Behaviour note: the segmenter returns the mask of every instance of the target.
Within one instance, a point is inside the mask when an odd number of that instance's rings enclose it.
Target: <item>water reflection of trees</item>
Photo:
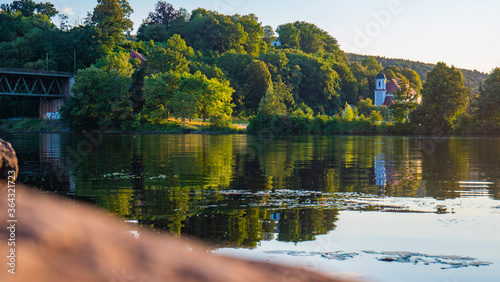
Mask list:
[[[337,219],[338,211],[334,209],[296,208],[279,210],[275,210],[258,207],[242,209],[227,209],[219,207],[200,211],[184,216],[182,228],[175,230],[171,227],[179,227],[178,216],[171,213],[162,219],[144,220],[144,224],[151,224],[158,230],[166,229],[176,234],[184,234],[194,236],[210,242],[218,247],[230,246],[236,247],[255,248],[260,241],[275,239],[274,233],[277,240],[289,242],[294,242],[314,240],[315,236],[325,234],[336,227],[334,223]]]
[[[229,190],[257,192],[262,191],[278,191],[284,189],[318,191],[323,193],[344,192],[359,192],[401,197],[417,197],[452,198],[460,196],[458,181],[472,181],[487,180],[495,183],[488,188],[496,199],[500,199],[498,181],[500,174],[498,138],[433,138],[374,136],[299,136],[278,138],[237,135],[108,135],[87,155],[80,155],[80,159],[75,165],[61,164],[68,166],[78,199],[95,203],[115,214],[139,220],[145,224],[177,234],[184,233],[207,239],[222,245],[253,247],[259,241],[275,237],[279,240],[295,242],[312,239],[333,229],[337,212],[331,209],[300,207],[267,210],[257,202],[241,193],[230,195],[219,192]],[[19,156],[25,166],[32,162],[40,162],[48,153],[43,138],[20,144]],[[58,160],[67,160],[71,155],[67,148],[78,148],[78,144],[86,138],[82,135],[61,135],[58,147],[61,151]],[[32,146],[40,148],[39,160],[27,153]],[[48,190],[52,189],[44,183],[52,178],[45,173],[42,179],[34,179]],[[26,168],[35,172],[41,168]],[[265,196],[257,201],[265,202]],[[280,219],[272,218],[279,213]]]
[[[468,138],[452,137],[450,138],[434,138],[432,144],[432,150],[426,150],[422,157],[422,166],[423,170],[422,177],[426,182],[427,190],[427,195],[438,199],[453,198],[459,197],[461,188],[459,184],[460,181],[482,181],[495,182],[487,188],[495,199],[499,199],[499,187],[500,169],[498,159],[500,155],[500,149],[498,145],[499,140],[491,138]]]
[[[316,235],[326,234],[329,231],[335,228],[335,222],[337,221],[338,211],[334,209],[324,209],[316,208],[318,209],[302,208],[296,208],[279,211],[278,232],[278,241],[294,242],[314,240]]]

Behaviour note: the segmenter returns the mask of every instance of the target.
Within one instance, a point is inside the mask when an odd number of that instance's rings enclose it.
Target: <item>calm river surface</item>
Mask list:
[[[136,229],[136,223],[163,232],[197,237],[212,243],[214,253],[292,265],[324,272],[379,281],[500,281],[500,138],[435,138],[368,136],[307,136],[274,138],[240,135],[186,135],[116,134],[103,136],[97,133],[87,135],[65,134],[0,134],[2,138],[12,143],[20,162],[19,181],[81,201],[93,203],[129,220],[132,234]],[[284,279],[303,278],[299,271]]]

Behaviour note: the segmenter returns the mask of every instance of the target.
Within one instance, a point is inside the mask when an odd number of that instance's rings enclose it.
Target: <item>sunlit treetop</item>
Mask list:
[[[43,2],[37,3],[31,0],[16,0],[9,4],[0,4],[0,9],[7,12],[15,13],[19,12],[25,17],[30,17],[36,14],[40,14],[45,15],[51,18],[59,13],[55,8],[53,4],[48,2]]]

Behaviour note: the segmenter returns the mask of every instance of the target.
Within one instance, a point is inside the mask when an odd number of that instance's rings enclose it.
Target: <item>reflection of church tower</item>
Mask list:
[[[386,78],[385,74],[381,71],[380,71],[375,80],[376,85],[375,86],[375,91],[374,105],[379,106],[381,106],[384,102],[386,98],[387,94],[386,85]]]
[[[385,187],[387,179],[386,173],[385,160],[385,154],[383,153],[376,153],[374,157],[374,161],[375,181],[377,186],[381,189]]]
[[[375,137],[374,148],[374,164],[375,182],[379,190],[379,194],[385,194],[385,187],[387,182],[386,165],[384,149],[385,143],[384,138],[380,137]]]

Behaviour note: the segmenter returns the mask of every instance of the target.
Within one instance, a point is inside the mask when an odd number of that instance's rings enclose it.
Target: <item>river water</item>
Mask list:
[[[192,236],[211,243],[213,253],[291,265],[337,275],[379,281],[500,281],[500,275],[500,142],[499,138],[352,136],[322,136],[264,137],[244,135],[205,135],[103,134],[93,132],[86,134],[2,134],[1,138],[12,143],[20,163],[19,181],[38,187],[42,191],[48,191],[100,206],[130,222],[131,233],[139,237],[136,226],[140,225],[181,236]],[[303,272],[298,271],[283,279],[305,278]]]

